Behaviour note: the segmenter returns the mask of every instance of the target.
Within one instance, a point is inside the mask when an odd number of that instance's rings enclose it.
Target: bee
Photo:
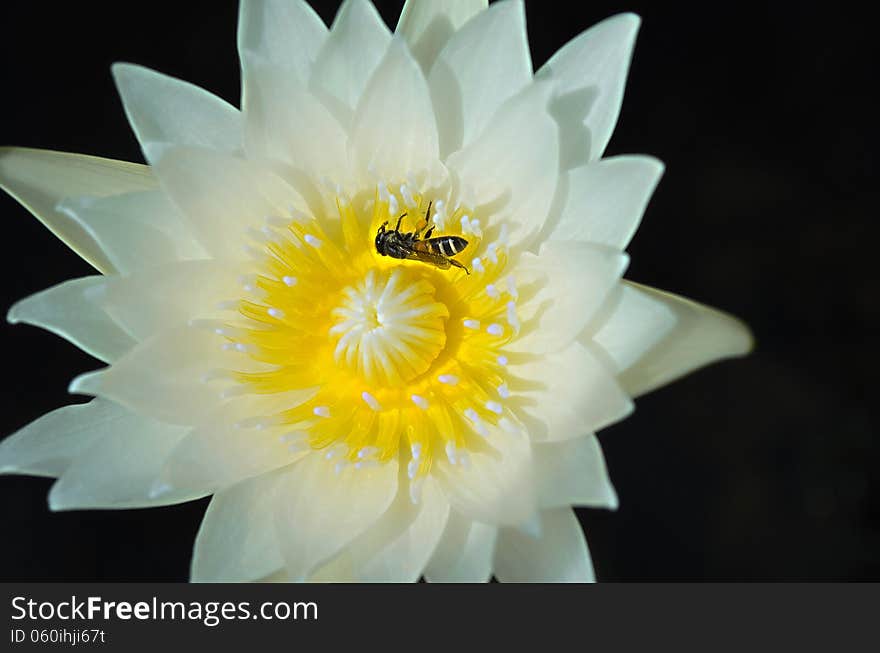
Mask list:
[[[464,269],[469,276],[469,269],[461,263],[451,258],[466,248],[468,241],[462,237],[450,235],[431,237],[435,227],[431,223],[431,212],[432,202],[429,202],[425,225],[413,232],[404,233],[399,230],[406,213],[401,214],[393,231],[386,229],[388,222],[384,222],[379,228],[375,238],[376,249],[379,254],[398,259],[416,260],[443,269],[448,269],[452,266]]]

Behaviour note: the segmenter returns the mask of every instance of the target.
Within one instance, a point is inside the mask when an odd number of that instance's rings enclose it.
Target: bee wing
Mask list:
[[[407,258],[411,260],[416,260],[433,265],[442,269],[448,269],[450,266],[450,261],[444,257],[433,253],[427,250],[425,246],[418,247],[414,246],[408,255]],[[416,243],[415,245],[420,245],[420,243]]]

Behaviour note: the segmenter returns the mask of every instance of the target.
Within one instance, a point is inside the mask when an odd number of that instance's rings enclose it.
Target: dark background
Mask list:
[[[751,324],[757,349],[749,358],[716,365],[638,400],[635,415],[600,435],[622,504],[616,513],[581,509],[599,580],[880,580],[880,500],[875,341],[878,325],[876,147],[876,37],[866,19],[842,4],[787,3],[703,5],[593,1],[586,3],[526,3],[535,68],[581,30],[614,13],[631,9],[643,17],[621,118],[607,154],[650,152],[664,161],[668,169],[629,250],[633,259],[627,277],[727,309]],[[198,84],[237,104],[239,79],[235,40],[237,2],[153,2],[130,13],[119,3],[3,3],[3,100],[0,116],[0,144],[50,148],[142,162],[112,84],[109,67],[114,60],[134,61]],[[45,505],[50,479],[0,476],[0,580],[186,580],[192,542],[207,500],[161,509],[50,513]],[[72,401],[65,388],[73,376],[100,364],[61,339],[35,328],[3,324],[1,435],[8,434],[47,411]],[[92,270],[5,194],[0,200],[5,248],[0,260],[0,306],[5,310],[20,297]],[[379,2],[384,17],[393,28],[401,2]],[[338,3],[320,2],[317,11],[329,23]]]

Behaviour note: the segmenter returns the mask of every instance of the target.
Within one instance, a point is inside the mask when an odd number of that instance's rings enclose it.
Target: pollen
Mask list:
[[[229,318],[210,325],[210,330],[225,340],[225,349],[242,358],[240,367],[210,375],[210,382],[232,383],[224,396],[265,395],[277,397],[277,411],[245,420],[241,427],[273,430],[292,451],[320,450],[336,471],[368,469],[395,459],[407,469],[413,501],[421,497],[421,481],[438,463],[466,467],[470,452],[485,451],[490,430],[503,431],[517,420],[510,408],[511,396],[505,348],[519,328],[504,239],[483,241],[480,218],[470,208],[456,205],[449,198],[425,194],[411,178],[406,184],[380,183],[370,190],[327,198],[326,209],[309,214],[293,209],[288,216],[268,216],[261,225],[245,231],[254,271],[241,281],[242,297],[219,304]],[[454,257],[480,274],[469,274],[458,268],[441,269],[419,260],[405,260],[382,256],[376,251],[375,238],[380,225],[401,222],[400,233],[426,231],[428,203],[434,203],[434,235],[465,237],[468,245]]]

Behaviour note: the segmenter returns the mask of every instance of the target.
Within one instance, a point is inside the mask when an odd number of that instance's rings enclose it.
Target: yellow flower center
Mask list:
[[[410,479],[425,476],[439,456],[451,464],[468,465],[468,451],[487,451],[486,437],[493,426],[516,431],[515,422],[505,403],[510,394],[505,346],[518,331],[515,287],[505,271],[507,256],[502,233],[487,243],[482,237],[479,221],[463,207],[447,212],[441,201],[432,200],[433,238],[457,235],[468,243],[454,258],[469,269],[443,268],[430,261],[383,256],[377,251],[376,235],[383,223],[392,231],[403,212],[400,235],[419,231],[423,249],[429,199],[402,187],[399,193],[389,192],[382,184],[372,198],[363,193],[355,200],[338,197],[336,215],[297,215],[289,220],[269,219],[266,227],[252,235],[260,245],[253,248],[257,273],[243,280],[247,296],[238,303],[239,320],[225,323],[223,332],[232,348],[268,367],[258,372],[233,372],[238,393],[279,394],[302,389],[304,400],[274,415],[260,417],[252,423],[284,427],[284,437],[296,450],[321,449],[341,467],[377,465],[396,457],[407,463]]]

